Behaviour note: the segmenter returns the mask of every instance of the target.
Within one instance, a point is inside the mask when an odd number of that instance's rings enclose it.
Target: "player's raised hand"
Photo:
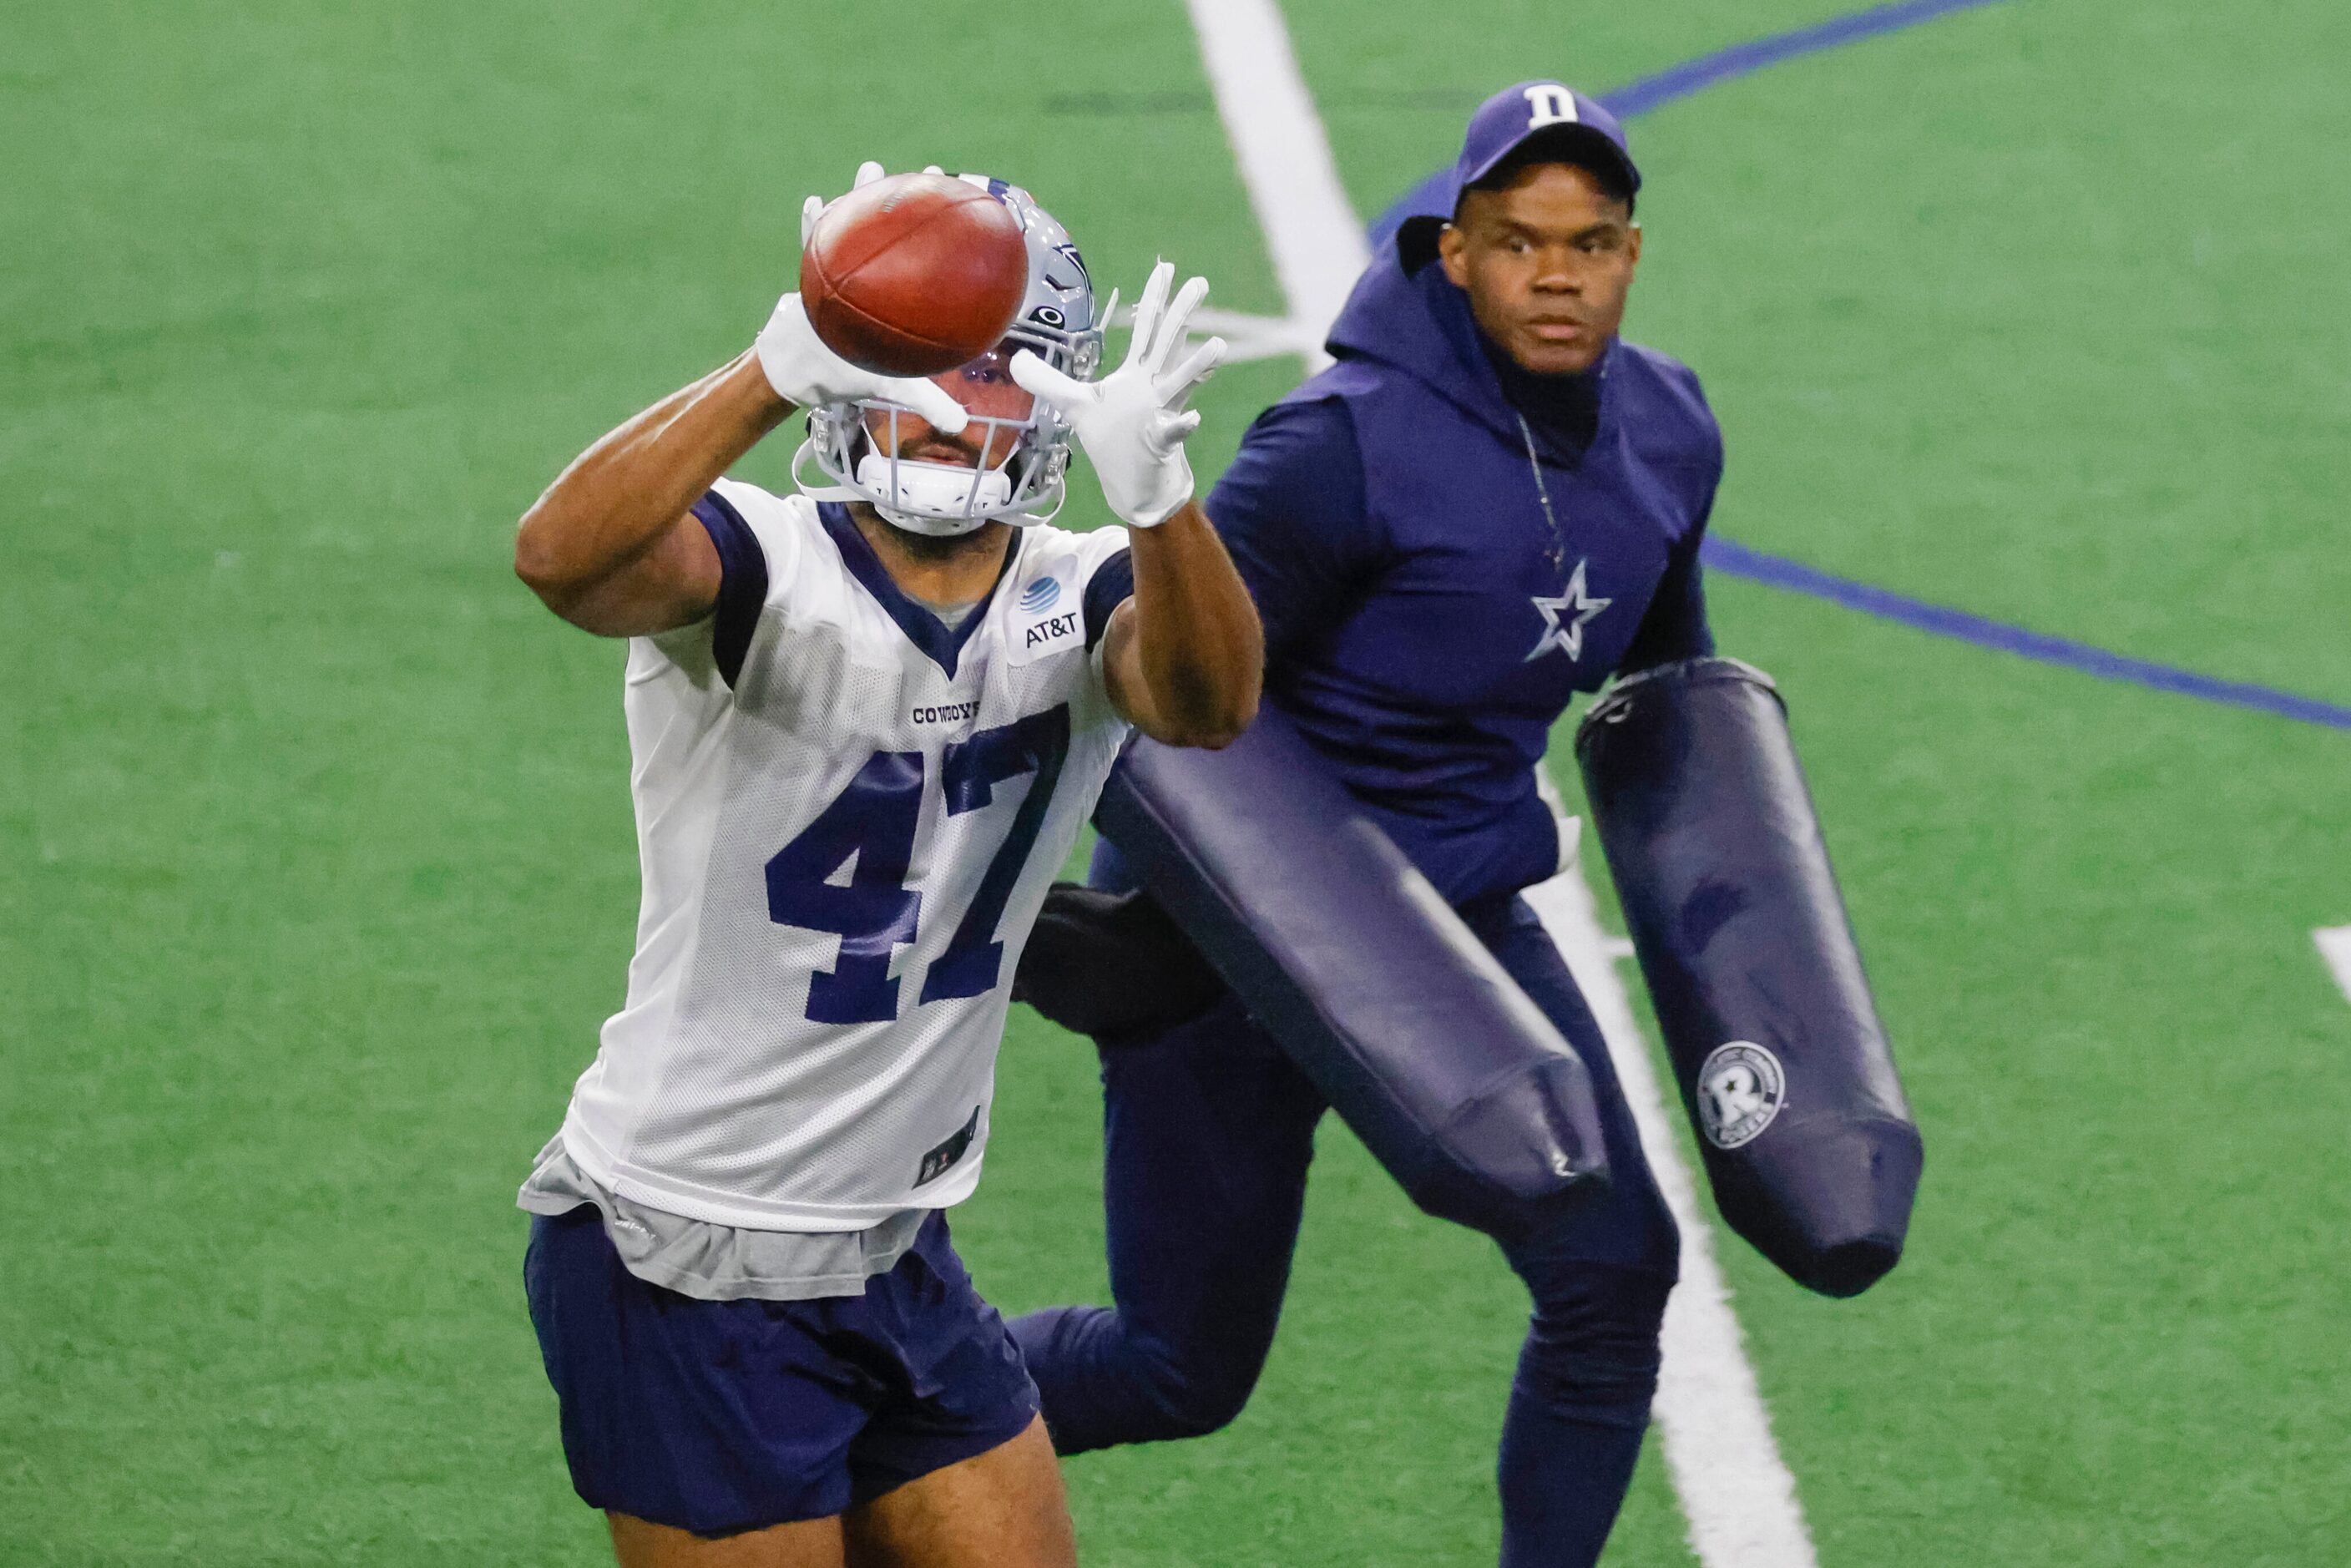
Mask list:
[[[818,338],[798,291],[784,295],[755,343],[756,354],[776,394],[799,406],[876,398],[911,409],[935,428],[947,434],[960,433],[968,423],[967,412],[940,387],[926,379],[898,377],[866,371],[841,357]],[[828,204],[813,194],[803,204],[801,227],[803,249]],[[852,189],[860,189],[883,177],[883,164],[868,160],[856,172]]]
[[[891,376],[865,370],[841,357],[819,339],[808,316],[799,293],[784,294],[756,341],[755,352],[771,387],[779,397],[799,407],[866,399],[885,400],[911,410],[937,430],[950,434],[961,432],[968,423],[967,412],[936,383],[925,379]]]
[[[1010,371],[1019,385],[1055,408],[1069,423],[1093,467],[1113,512],[1132,527],[1153,528],[1178,511],[1192,497],[1195,486],[1183,443],[1200,423],[1200,414],[1185,407],[1193,391],[1212,372],[1227,350],[1223,340],[1214,337],[1181,359],[1190,315],[1209,289],[1205,278],[1194,277],[1169,300],[1175,268],[1163,260],[1155,267],[1137,305],[1128,352],[1117,370],[1096,382],[1080,382],[1025,350],[1012,360]]]
[[[829,204],[820,197],[811,194],[804,202],[801,213],[801,244],[804,250],[812,236],[817,223]],[[885,170],[880,162],[869,160],[861,164],[852,181],[852,192],[884,177]],[[936,164],[925,167],[924,172],[936,174],[943,172],[942,167]]]

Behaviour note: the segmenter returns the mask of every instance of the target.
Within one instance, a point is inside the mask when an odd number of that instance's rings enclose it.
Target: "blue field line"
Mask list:
[[[1718,84],[1791,58],[1839,47],[1960,11],[2001,3],[1998,0],[1903,0],[1791,31],[1736,45],[1684,63],[1604,95],[1598,101],[1621,119],[1641,115]]]
[[[2351,708],[2271,688],[2224,680],[2116,653],[2092,645],[2017,627],[1842,578],[1711,535],[1701,556],[1708,570],[1809,595],[1910,627],[2111,680],[2337,729],[2351,729]],[[1620,118],[1634,118],[1709,88],[1792,58],[1840,47],[1958,12],[2001,3],[1998,0],[1901,0],[1797,29],[1732,46],[1674,67],[1603,95],[1599,101]],[[1405,219],[1416,215],[1449,216],[1450,168],[1439,170],[1394,204],[1369,227],[1373,247],[1386,243]]]
[[[2000,4],[2002,0],[1902,0],[1715,51],[1601,95],[1598,102],[1623,120],[1635,117],[1721,83],[1794,57],[1834,48],[1959,11]],[[1369,244],[1376,251],[1407,216],[1450,216],[1451,169],[1437,170],[1389,206],[1368,228]]]
[[[1708,570],[1800,592],[1907,626],[2096,676],[2333,728],[2351,730],[2351,708],[2258,685],[2222,680],[2107,651],[2086,643],[2017,627],[1841,577],[1721,538],[1708,536],[1700,555]]]

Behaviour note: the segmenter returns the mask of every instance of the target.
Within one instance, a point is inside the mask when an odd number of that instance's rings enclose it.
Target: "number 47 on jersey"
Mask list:
[[[832,972],[812,974],[806,1013],[813,1021],[841,1024],[887,1021],[897,1017],[899,980],[887,972],[894,949],[916,940],[924,896],[905,884],[926,781],[925,753],[877,751],[820,814],[768,862],[765,873],[770,919],[778,924],[841,936],[840,956]],[[997,787],[1028,774],[1035,776],[959,925],[926,973],[918,1004],[985,994],[998,985],[1004,951],[995,931],[1042,827],[1070,744],[1070,713],[1065,704],[946,746],[941,758],[939,782],[948,815],[960,815],[989,807]],[[830,882],[853,856],[856,864],[847,883]]]

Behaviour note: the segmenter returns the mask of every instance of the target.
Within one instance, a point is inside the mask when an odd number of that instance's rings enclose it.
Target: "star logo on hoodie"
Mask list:
[[[1531,662],[1556,647],[1564,651],[1572,662],[1580,659],[1583,629],[1613,602],[1612,599],[1590,597],[1586,586],[1588,559],[1580,559],[1561,597],[1534,596],[1531,601],[1546,623],[1538,642],[1521,662]]]

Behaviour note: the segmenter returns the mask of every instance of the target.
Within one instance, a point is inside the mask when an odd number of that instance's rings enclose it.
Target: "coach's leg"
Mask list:
[[[1314,1130],[1324,1105],[1311,1086],[1229,998],[1201,1017],[1155,1038],[1104,1047],[1105,1205],[1113,1308],[1062,1307],[1029,1313],[1010,1325],[1039,1391],[1056,1448],[1067,1455],[1116,1444],[1199,1436],[1230,1422],[1248,1399],[1271,1343],[1294,1249]]]
[[[1548,936],[1522,901],[1472,922],[1504,966],[1583,1056],[1592,1078],[1611,1170],[1611,1186],[1592,1206],[1504,1249],[1533,1297],[1533,1312],[1509,1402],[1499,1458],[1504,1568],[1586,1568],[1596,1561],[1623,1501],[1646,1431],[1658,1370],[1659,1332],[1677,1266],[1678,1233],[1642,1155],[1636,1131],[1599,1030]]]
[[[1040,1417],[1018,1437],[994,1448],[918,1478],[850,1511],[843,1520],[849,1568],[1073,1568],[1077,1551],[1053,1447]]]

